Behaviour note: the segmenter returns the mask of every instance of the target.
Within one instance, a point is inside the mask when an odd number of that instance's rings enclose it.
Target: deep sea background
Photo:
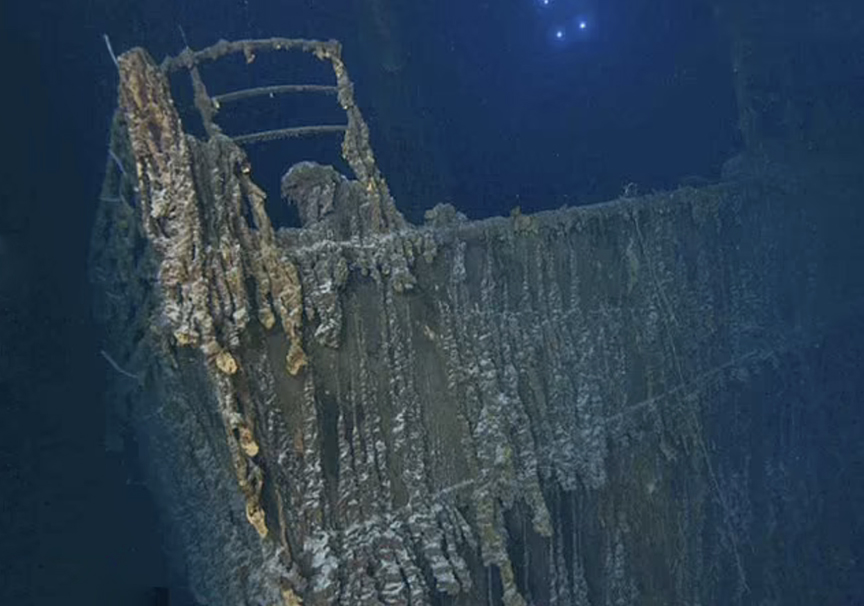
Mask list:
[[[728,48],[708,2],[677,0],[560,0],[546,7],[536,0],[392,2],[390,21],[358,25],[356,0],[88,0],[82,1],[4,0],[0,6],[2,152],[0,167],[0,291],[2,302],[0,416],[0,604],[93,604],[94,588],[107,586],[127,604],[157,604],[170,591],[172,604],[190,603],[166,567],[153,505],[137,478],[134,459],[104,452],[103,380],[110,369],[99,354],[99,333],[90,316],[86,262],[90,227],[104,171],[110,119],[115,106],[117,75],[102,37],[107,33],[116,52],[141,44],[157,59],[181,51],[185,39],[196,49],[226,38],[277,36],[339,39],[373,138],[372,143],[400,210],[415,223],[437,202],[450,202],[473,219],[508,213],[514,206],[530,212],[615,198],[632,182],[642,192],[717,179],[723,162],[742,148]],[[296,217],[278,201],[278,178],[293,161],[322,151],[321,161],[337,160],[338,139],[317,143],[273,143],[250,149],[256,178],[271,194],[271,210],[278,225],[294,225]],[[286,125],[293,117],[258,109],[225,118],[233,133]],[[283,79],[262,59],[253,74],[235,79],[213,73],[211,93]],[[321,74],[314,65],[289,72],[303,82]],[[331,107],[306,115],[311,120],[333,116]]]

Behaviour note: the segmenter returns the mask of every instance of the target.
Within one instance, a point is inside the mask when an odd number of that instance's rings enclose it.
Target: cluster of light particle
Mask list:
[[[590,29],[590,21],[584,10],[577,6],[572,6],[573,3],[562,0],[534,0],[545,22],[548,18],[549,24],[547,31],[547,36],[550,42],[560,45],[566,44],[586,35]]]

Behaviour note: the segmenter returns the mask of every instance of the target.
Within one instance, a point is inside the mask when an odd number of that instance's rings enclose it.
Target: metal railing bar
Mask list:
[[[228,103],[244,99],[262,96],[297,93],[316,92],[328,94],[338,94],[338,87],[334,85],[319,85],[305,84],[303,85],[282,85],[266,86],[248,89],[244,89],[211,96],[211,99],[215,102],[221,104]]]
[[[347,125],[316,125],[318,126],[292,127],[258,132],[235,136],[231,137],[234,142],[238,144],[247,144],[271,141],[286,138],[292,138],[333,133],[344,133],[347,129]]]
[[[166,57],[160,67],[167,72],[172,72],[182,68],[190,68],[205,61],[214,61],[229,54],[242,52],[246,57],[247,62],[253,61],[256,53],[261,52],[285,50],[299,50],[315,54],[318,58],[332,57],[339,58],[341,51],[341,45],[335,40],[324,41],[275,37],[266,39],[230,41],[221,40],[207,48],[196,51],[187,48],[178,55],[173,57]]]

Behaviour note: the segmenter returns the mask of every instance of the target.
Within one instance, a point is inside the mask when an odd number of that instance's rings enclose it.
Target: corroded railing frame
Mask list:
[[[176,56],[165,57],[159,68],[167,75],[182,69],[188,70],[192,79],[194,103],[202,119],[208,138],[223,132],[214,119],[221,104],[243,98],[275,93],[305,92],[334,93],[347,118],[347,124],[292,127],[257,132],[231,137],[237,144],[247,144],[272,140],[337,132],[344,132],[341,150],[342,154],[355,176],[378,201],[373,210],[373,223],[381,233],[404,227],[404,221],[397,211],[385,180],[378,167],[369,140],[369,129],[354,98],[353,86],[342,58],[342,44],[334,40],[325,41],[274,37],[265,39],[249,39],[234,41],[221,40],[210,46],[196,51],[188,47]],[[202,63],[218,60],[229,55],[242,53],[247,63],[253,63],[258,53],[295,50],[313,54],[317,59],[329,61],[336,77],[336,85],[284,85],[248,89],[212,96],[208,92],[198,69]]]

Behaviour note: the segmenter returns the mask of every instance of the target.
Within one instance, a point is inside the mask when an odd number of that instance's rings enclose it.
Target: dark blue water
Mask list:
[[[377,15],[368,17],[369,0],[90,0],[79,2],[4,0],[0,9],[2,40],[2,154],[0,158],[0,415],[0,604],[85,603],[107,584],[116,586],[126,603],[189,603],[168,568],[153,506],[137,480],[134,450],[121,458],[104,453],[103,382],[106,370],[90,315],[86,262],[89,233],[104,168],[108,128],[116,97],[116,74],[102,37],[108,33],[116,53],[141,44],[158,59],[190,45],[198,49],[222,38],[279,36],[339,39],[371,132],[374,149],[400,209],[415,223],[437,202],[451,202],[472,218],[506,214],[516,205],[529,212],[613,199],[632,183],[641,192],[718,179],[722,162],[742,149],[730,39],[717,17],[715,3],[690,0],[551,0],[380,2]],[[782,41],[777,89],[766,88],[762,109],[766,131],[791,109],[803,107],[801,123],[816,121],[816,100],[826,91],[849,99],[851,117],[862,95],[864,10],[854,2],[806,3],[784,2],[784,31],[801,29],[801,44],[794,35]],[[257,180],[269,191],[276,223],[290,226],[296,218],[278,202],[278,178],[293,160],[308,154],[338,163],[338,139],[314,143],[272,143],[250,149]],[[281,72],[262,61],[245,75],[212,73],[212,93],[281,80],[284,74],[309,81],[322,76],[317,65]],[[270,118],[293,120],[265,108],[224,119],[237,133],[258,130]],[[333,108],[311,109],[306,120],[329,120]]]

